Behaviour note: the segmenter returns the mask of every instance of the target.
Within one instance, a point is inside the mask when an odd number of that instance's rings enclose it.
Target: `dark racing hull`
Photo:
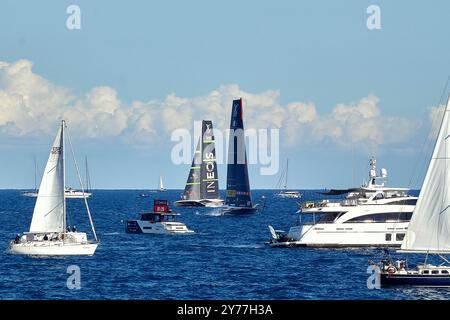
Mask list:
[[[450,275],[446,275],[438,274],[440,275],[408,274],[398,274],[380,273],[380,283],[382,287],[401,286],[431,287],[450,287]]]

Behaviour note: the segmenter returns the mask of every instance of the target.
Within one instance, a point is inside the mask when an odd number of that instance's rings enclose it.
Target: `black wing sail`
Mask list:
[[[212,121],[206,120],[202,120],[202,155],[201,176],[200,195],[202,199],[219,199],[219,189],[217,168],[216,157],[215,145],[213,131]]]
[[[201,166],[202,160],[200,148],[201,148],[201,142],[200,137],[194,154],[194,155],[191,167],[189,173],[185,188],[182,196],[183,200],[200,200],[200,192]]]
[[[227,184],[226,205],[241,207],[252,207],[252,202],[249,182],[244,132],[242,99],[237,100],[233,100],[230,129],[228,154],[227,175]]]

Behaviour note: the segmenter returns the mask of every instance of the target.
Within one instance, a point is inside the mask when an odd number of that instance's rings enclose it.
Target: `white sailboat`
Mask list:
[[[32,191],[28,191],[22,192],[22,195],[28,197],[37,197],[38,193],[37,182],[37,161],[35,156],[34,158],[34,190]]]
[[[285,170],[281,173],[279,181],[277,185],[277,187],[281,187],[282,182],[284,179],[284,183],[282,186],[282,190],[278,193],[277,194],[278,197],[285,198],[300,198],[301,196],[300,192],[295,190],[288,190],[288,177],[289,161],[287,158],[286,163],[286,165]]]
[[[95,241],[89,241],[85,232],[79,232],[74,228],[67,230],[66,217],[65,168],[65,135],[66,125],[63,119],[61,125],[50,151],[50,154],[42,178],[37,198],[29,231],[24,233],[22,236],[17,235],[15,240],[11,241],[9,247],[10,253],[17,254],[48,256],[81,255],[93,255],[98,245],[98,241],[86,197],[84,197],[86,208],[94,237]],[[82,190],[84,191],[80,178],[79,178]],[[75,166],[78,173],[78,168],[75,161]]]
[[[92,196],[90,180],[87,161],[87,157],[85,158],[86,164],[86,184],[87,188],[83,191],[74,189],[70,187],[66,187],[65,189],[65,193],[66,199],[82,199],[86,197],[89,198]],[[32,197],[36,198],[38,195],[38,191],[36,183],[37,183],[37,164],[36,159],[34,159],[35,165],[35,178],[34,176],[35,186],[34,191],[27,191],[22,193],[23,196]]]
[[[161,174],[159,181],[159,186],[157,190],[158,192],[162,192],[167,191],[165,187],[164,186],[163,182],[163,178]]]
[[[402,243],[400,252],[409,253],[422,253],[426,255],[424,264],[417,265],[414,269],[409,269],[405,261],[398,260],[394,263],[388,260],[381,263],[381,286],[402,285],[425,286],[450,286],[450,263],[442,254],[450,254],[450,147],[449,143],[450,131],[450,96],[445,110],[434,149],[422,187],[410,222],[404,239]],[[427,263],[429,254],[437,254],[444,262],[438,266]]]

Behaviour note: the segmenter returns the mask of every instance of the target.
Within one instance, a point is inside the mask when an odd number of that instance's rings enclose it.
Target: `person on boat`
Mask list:
[[[18,233],[15,238],[15,242],[17,245],[20,241],[20,236]]]
[[[71,232],[71,227],[69,225],[67,228],[67,232]]]
[[[48,237],[46,233],[43,238],[44,241],[47,241],[48,239]]]
[[[73,226],[72,228],[72,232],[76,233],[75,232],[77,231],[76,226]]]

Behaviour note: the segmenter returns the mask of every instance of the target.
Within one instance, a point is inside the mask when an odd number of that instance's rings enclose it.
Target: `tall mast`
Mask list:
[[[86,181],[86,191],[89,192],[91,188],[90,178],[88,166],[88,160],[86,155],[85,157],[85,165]]]
[[[34,156],[34,188],[36,193],[37,191],[37,163],[36,156]]]
[[[61,126],[62,126],[61,130],[62,134],[62,154],[63,160],[62,158],[63,178],[63,187],[62,185],[63,191],[62,189],[63,195],[63,232],[65,232],[67,227],[66,224],[67,224],[66,219],[67,219],[66,214],[66,196],[65,191],[66,181],[65,158],[65,120],[62,120]]]
[[[288,158],[286,161],[286,170],[285,183],[284,188],[287,189],[288,181]]]

